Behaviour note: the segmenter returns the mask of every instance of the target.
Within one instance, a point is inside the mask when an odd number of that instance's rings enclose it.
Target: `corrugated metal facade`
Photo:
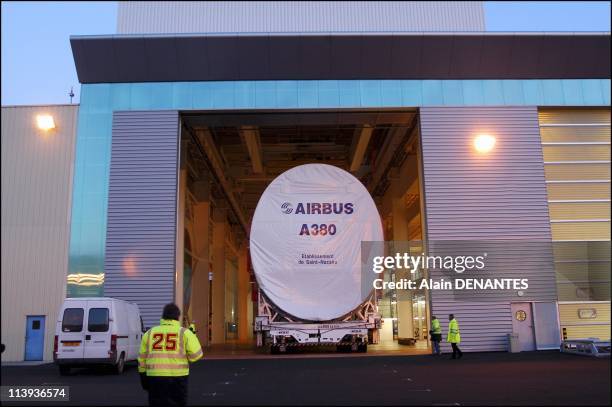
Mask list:
[[[455,313],[460,325],[463,348],[470,351],[507,349],[507,334],[512,331],[511,301],[556,301],[556,291],[551,249],[545,250],[551,239],[546,190],[536,107],[488,107],[472,108],[421,108],[421,133],[423,164],[423,176],[428,240],[434,243],[444,241],[471,241],[516,240],[517,244],[509,244],[506,254],[496,256],[500,260],[494,278],[529,278],[529,287],[520,298],[515,291],[498,291],[495,300],[479,302],[453,298],[453,291],[431,290],[432,314],[438,316],[446,330],[446,315]],[[495,136],[497,141],[494,150],[486,155],[478,155],[473,149],[473,137],[483,132]],[[530,253],[525,249],[525,242],[538,242],[539,249]],[[516,261],[527,256],[530,261]],[[432,278],[441,278],[432,271]]]
[[[113,113],[111,161],[109,184],[108,214],[105,257],[105,295],[138,303],[146,326],[152,326],[158,323],[163,305],[174,300],[175,288],[175,251],[177,219],[177,177],[179,130],[179,116],[177,111],[130,111]]]
[[[454,31],[485,31],[483,1],[434,1],[430,2],[376,1],[297,1],[293,2],[283,1],[193,1],[159,1],[137,1],[133,2],[119,2],[117,34],[194,33],[262,33],[359,32]]]
[[[541,109],[539,115],[549,201],[551,205],[552,236],[555,241],[577,240],[581,241],[596,240],[610,241],[610,169],[611,151],[610,144],[611,138],[610,109]]]
[[[558,288],[560,323],[564,337],[568,339],[591,337],[610,338],[610,196],[611,113],[609,108],[593,109],[559,109],[540,109],[539,115],[541,139],[543,147],[553,241],[555,241],[555,264]],[[594,316],[585,311],[594,310]]]
[[[1,143],[2,203],[2,246],[1,250],[2,290],[2,341],[7,347],[2,356],[2,361],[19,361],[24,359],[24,343],[27,315],[42,315],[46,316],[45,327],[44,360],[52,360],[53,338],[57,314],[65,296],[70,224],[70,206],[78,105],[57,105],[53,106],[36,106],[2,107]],[[56,129],[46,133],[37,129],[35,120],[38,114],[51,114],[55,120]]]
[[[610,329],[611,307],[610,302],[573,302],[571,303],[563,303],[559,304],[559,314],[562,327],[563,335],[568,339],[595,337],[605,340],[610,340]]]

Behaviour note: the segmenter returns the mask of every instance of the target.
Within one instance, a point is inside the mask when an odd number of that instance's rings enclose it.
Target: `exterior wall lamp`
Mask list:
[[[474,142],[474,147],[478,153],[484,154],[488,153],[492,151],[496,143],[496,138],[488,134],[480,134],[475,137]]]
[[[36,122],[37,126],[39,129],[47,132],[56,128],[55,122],[53,116],[47,114],[43,114],[41,115],[37,115],[36,118]]]

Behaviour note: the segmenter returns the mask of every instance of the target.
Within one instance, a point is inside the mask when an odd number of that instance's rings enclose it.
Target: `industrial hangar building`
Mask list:
[[[2,343],[7,345],[2,361],[26,359],[24,338],[35,316],[43,333],[44,360],[51,360],[56,316],[64,297],[109,296],[137,302],[147,326],[157,323],[162,305],[175,300],[200,327],[198,335],[205,346],[252,342],[257,286],[247,255],[249,224],[261,193],[278,174],[304,163],[325,163],[345,169],[361,180],[376,201],[387,241],[512,240],[552,242],[553,252],[537,264],[514,262],[518,253],[508,253],[508,269],[532,281],[528,291],[501,291],[495,301],[456,301],[442,291],[387,290],[379,295],[377,307],[384,320],[380,346],[412,343],[426,350],[430,315],[438,315],[446,332],[446,314],[454,313],[461,323],[462,349],[469,351],[506,351],[508,333],[520,330],[523,350],[556,348],[562,338],[610,337],[610,33],[485,32],[483,2],[220,2],[119,2],[117,35],[70,37],[81,92],[80,105],[2,107]],[[484,133],[494,138],[495,146],[482,154],[473,148],[474,139]],[[41,131],[34,123],[38,116],[53,118],[53,128]]]

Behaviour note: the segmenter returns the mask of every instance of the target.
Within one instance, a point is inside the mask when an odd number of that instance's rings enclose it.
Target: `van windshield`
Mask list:
[[[89,310],[88,321],[88,332],[107,332],[109,328],[109,312],[108,308],[92,308]]]
[[[83,327],[83,322],[84,310],[81,308],[66,308],[63,315],[62,322],[62,332],[81,332]]]

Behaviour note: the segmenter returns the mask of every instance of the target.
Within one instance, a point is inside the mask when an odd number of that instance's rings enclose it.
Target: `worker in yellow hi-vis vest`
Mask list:
[[[440,322],[436,316],[432,316],[430,335],[431,335],[432,347],[432,355],[441,355],[440,344],[442,338],[442,334]]]
[[[449,314],[449,325],[448,330],[447,341],[451,344],[453,352],[452,355],[452,359],[456,359],[458,354],[458,358],[460,358],[464,355],[458,346],[461,340],[460,336],[459,325],[453,314]]]
[[[187,405],[189,364],[202,358],[203,352],[198,339],[195,334],[188,329],[181,327],[179,322],[180,310],[176,304],[168,304],[164,307],[160,325],[152,328],[143,335],[138,360],[138,368],[143,388],[148,391],[150,406]]]

